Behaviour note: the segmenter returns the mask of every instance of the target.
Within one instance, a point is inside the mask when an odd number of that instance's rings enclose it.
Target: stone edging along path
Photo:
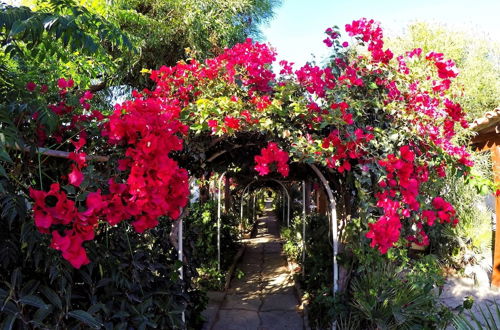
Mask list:
[[[230,330],[249,329],[267,330],[294,329],[301,330],[306,329],[302,315],[299,311],[300,304],[295,292],[293,279],[288,269],[286,258],[282,251],[281,241],[279,237],[279,226],[274,216],[269,215],[258,219],[257,233],[255,237],[247,240],[245,252],[239,264],[238,268],[244,272],[244,277],[240,279],[234,278],[226,292],[209,294],[210,301],[207,309],[204,314],[208,318],[203,329],[212,330]]]

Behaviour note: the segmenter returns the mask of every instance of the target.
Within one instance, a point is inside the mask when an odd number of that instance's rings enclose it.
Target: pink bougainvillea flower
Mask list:
[[[83,181],[84,177],[82,173],[78,167],[73,165],[72,170],[68,175],[68,179],[69,183],[75,186],[80,186],[80,185]]]
[[[234,130],[239,130],[240,128],[240,120],[231,116],[226,116],[224,119],[224,124],[228,127]]]
[[[69,155],[69,159],[73,160],[77,165],[81,168],[86,166],[86,153],[82,152],[71,152]]]
[[[279,148],[275,142],[269,142],[267,147],[261,150],[261,155],[256,155],[255,158],[256,166],[254,167],[257,172],[262,176],[266,175],[270,173],[270,166],[276,166],[277,170],[282,176],[287,177],[289,173],[289,168],[287,163],[289,158],[288,153]]]
[[[61,78],[59,80],[58,78],[57,84],[60,89],[64,89],[68,87],[68,84],[66,80],[67,79]]]
[[[92,92],[88,91],[85,91],[83,95],[83,98],[86,100],[90,100],[94,97],[93,96]]]
[[[378,247],[380,253],[384,254],[399,240],[401,227],[402,227],[400,220],[397,216],[382,216],[377,222],[368,224],[369,228],[369,232],[365,235],[372,240],[370,245],[373,247]]]
[[[62,252],[63,258],[69,261],[74,268],[78,269],[82,266],[90,263],[85,250],[82,245],[83,241],[80,237],[71,230],[66,231],[64,236],[60,235],[57,231],[52,231],[52,240],[51,247]]]

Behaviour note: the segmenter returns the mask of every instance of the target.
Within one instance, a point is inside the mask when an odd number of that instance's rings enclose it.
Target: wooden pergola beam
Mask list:
[[[495,204],[496,224],[494,252],[492,270],[491,286],[500,287],[500,196],[495,195]],[[492,160],[494,179],[495,184],[500,184],[500,146],[495,144],[491,149]]]
[[[478,134],[471,139],[470,144],[475,150],[480,152],[485,151],[490,151],[492,159],[492,169],[494,176],[494,180],[495,184],[500,185],[500,108],[496,108],[493,112],[487,113],[485,117],[474,120],[472,127]],[[491,285],[495,287],[500,287],[500,196],[495,195],[495,213],[496,219],[492,270]]]

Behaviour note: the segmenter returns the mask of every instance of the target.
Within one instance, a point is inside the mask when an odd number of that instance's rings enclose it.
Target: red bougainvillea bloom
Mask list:
[[[90,263],[90,261],[84,248],[82,247],[83,239],[78,235],[71,230],[66,231],[64,236],[60,235],[57,231],[52,231],[52,236],[51,247],[62,252],[63,258],[69,261],[73,267],[79,269],[83,265]]]
[[[68,200],[66,194],[60,190],[60,185],[56,183],[51,185],[49,192],[47,192],[30,189],[30,196],[34,201],[33,209],[34,213],[35,224],[40,231],[45,232],[53,225],[61,224],[65,225],[71,223],[75,216],[77,211],[74,202],[70,200]]]
[[[26,87],[27,90],[31,92],[35,91],[36,87],[37,87],[36,83],[35,83],[31,81],[27,83],[25,87]]]
[[[272,170],[272,167],[275,166],[277,171],[284,177],[287,177],[289,173],[288,161],[289,157],[287,152],[281,150],[275,142],[269,142],[267,148],[263,148],[261,151],[261,155],[256,155],[255,158],[256,165],[255,170],[262,176],[269,174]]]
[[[159,217],[165,215],[175,219],[180,215],[180,209],[186,205],[189,196],[188,175],[186,170],[180,168],[176,162],[169,157],[170,151],[177,151],[182,149],[182,141],[178,134],[185,134],[187,127],[178,121],[180,109],[177,105],[167,103],[162,99],[153,98],[145,99],[138,95],[135,99],[118,106],[112,115],[103,134],[107,136],[111,143],[126,145],[127,149],[125,155],[130,159],[120,165],[130,170],[124,186],[116,186],[112,189],[116,191],[109,199],[108,211],[125,217],[121,219],[115,216],[107,220],[114,224],[133,216],[132,224],[137,232],[142,232],[157,225]],[[121,201],[116,195],[120,195]]]
[[[226,116],[224,119],[224,124],[228,127],[234,130],[239,130],[240,128],[240,120],[231,116]]]
[[[372,248],[378,246],[379,251],[383,254],[387,252],[399,238],[402,225],[398,216],[382,216],[377,222],[369,224],[369,231],[366,235],[366,237],[372,239],[371,244]]]
[[[76,166],[72,166],[72,170],[68,175],[68,179],[69,183],[73,185],[78,187],[83,181],[84,177],[82,173],[78,167]]]
[[[94,235],[95,221],[89,221],[81,214],[77,210],[74,202],[68,199],[65,193],[61,191],[59,184],[55,183],[51,185],[51,189],[47,192],[30,189],[30,195],[34,201],[33,207],[35,224],[40,232],[45,233],[52,233],[52,240],[51,247],[62,252],[63,258],[67,259],[76,269],[90,262],[85,251],[81,244],[87,240],[93,239]],[[65,235],[60,235],[57,229],[52,229],[53,225],[73,226],[69,229],[64,229]]]
[[[74,81],[71,79],[66,80],[65,78],[60,78],[59,80],[58,78],[57,84],[60,89],[73,88],[74,86]]]

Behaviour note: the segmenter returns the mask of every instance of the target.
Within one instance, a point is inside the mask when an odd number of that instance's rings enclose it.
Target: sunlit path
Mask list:
[[[292,279],[288,270],[279,235],[279,226],[274,216],[268,214],[267,216],[259,219],[256,237],[248,240],[246,250],[239,267],[245,274],[243,278],[239,279],[234,278],[220,305],[219,309],[211,325],[206,324],[205,329],[304,329],[303,317],[297,312],[298,300],[295,293]]]

